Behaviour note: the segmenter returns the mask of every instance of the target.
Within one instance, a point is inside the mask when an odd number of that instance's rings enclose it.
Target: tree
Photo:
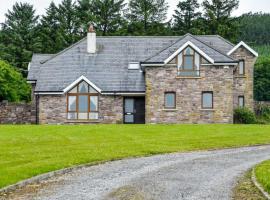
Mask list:
[[[124,0],[80,0],[78,3],[79,5],[77,9],[78,11],[81,25],[85,27],[83,28],[88,28],[90,22],[94,23],[95,26],[97,30],[97,32],[99,32],[103,35],[110,35],[114,33],[119,30],[119,29],[123,24],[124,23],[123,18],[123,12],[125,5]],[[87,25],[87,27],[84,26]]]
[[[127,16],[131,23],[131,26],[136,26],[141,29],[144,33],[144,34],[148,34],[149,30],[153,31],[153,27],[159,24],[161,25],[165,21],[167,17],[168,3],[164,0],[130,0],[129,5],[129,12]]]
[[[51,3],[47,10],[46,11],[46,15],[42,15],[41,22],[39,28],[39,34],[42,44],[42,50],[40,50],[44,53],[54,53],[58,52],[64,48],[65,46],[65,39],[64,35],[65,33],[63,29],[60,25],[59,19],[60,14],[58,9],[54,2],[51,2]]]
[[[187,0],[183,1],[179,1],[178,5],[177,6],[177,10],[176,8],[175,13],[173,16],[173,27],[176,32],[182,34],[189,33],[196,34],[198,31],[197,23],[196,23],[198,18],[201,16],[201,13],[196,10],[200,7],[198,6],[200,6],[197,0]]]
[[[38,21],[38,16],[35,15],[35,11],[33,8],[33,6],[27,3],[16,3],[12,8],[12,10],[8,10],[8,12],[6,15],[6,21],[2,25],[2,32],[0,44],[1,42],[3,46],[4,44],[4,48],[0,54],[2,57],[2,59],[9,61],[13,65],[17,67],[22,70],[26,70],[29,61],[30,61],[33,51],[39,52],[41,44],[39,41],[37,34],[37,28],[36,28]]]
[[[260,57],[255,66],[254,73],[254,95],[256,100],[259,101],[270,101],[270,58],[268,57]]]
[[[18,102],[22,100],[26,101],[30,101],[30,91],[31,91],[30,87],[22,76],[20,72],[19,72],[13,67],[7,63],[3,61],[0,61],[0,86],[1,84],[0,91],[0,101],[5,100],[7,100],[11,102]]]
[[[63,36],[65,43],[65,47],[67,47],[73,44],[79,40],[82,36],[81,30],[79,26],[79,21],[77,15],[77,11],[75,2],[72,1],[74,0],[63,0],[59,6],[58,10],[59,14],[59,26],[62,31],[63,31]]]
[[[209,34],[218,34],[228,39],[235,40],[238,32],[238,26],[237,28],[236,18],[232,18],[231,15],[233,11],[233,10],[237,9],[239,4],[239,0],[204,0],[203,5],[204,11],[205,9],[206,24],[208,31],[209,29]]]

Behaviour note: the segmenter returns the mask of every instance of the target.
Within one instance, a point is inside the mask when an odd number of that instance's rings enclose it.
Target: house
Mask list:
[[[254,64],[258,55],[255,51],[243,42],[234,45],[218,35],[206,36],[197,36],[189,34],[175,37],[97,37],[92,26],[86,37],[68,48],[54,55],[46,55],[34,54],[29,67],[28,81],[33,87],[33,102],[36,106],[37,114],[37,122],[41,124],[88,123],[214,123],[233,123],[233,110],[239,106],[243,106],[253,109],[253,72]]]

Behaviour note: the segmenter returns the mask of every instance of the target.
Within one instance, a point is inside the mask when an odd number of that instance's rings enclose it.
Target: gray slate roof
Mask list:
[[[31,67],[28,76],[28,80],[37,80],[36,92],[60,92],[78,78],[83,75],[92,82],[104,92],[145,92],[145,86],[144,73],[139,70],[128,70],[128,62],[142,62],[148,60],[152,62],[166,58],[174,50],[181,47],[185,41],[190,40],[202,50],[206,52],[210,57],[214,57],[215,61],[234,61],[224,54],[234,47],[229,42],[218,36],[194,36],[188,35],[180,37],[97,37],[97,53],[93,55],[87,53],[87,42],[86,38],[57,54],[53,55],[46,55],[34,54],[31,63]]]

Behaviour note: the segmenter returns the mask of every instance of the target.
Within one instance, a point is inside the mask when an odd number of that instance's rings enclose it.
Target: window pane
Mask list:
[[[186,47],[185,54],[186,55],[193,55],[194,54],[194,50],[192,48],[188,47],[187,49]]]
[[[79,86],[79,93],[88,93],[88,84],[84,81],[80,83]]]
[[[98,109],[98,97],[96,96],[90,96],[90,111],[97,111]]]
[[[239,107],[244,107],[244,98],[245,97],[241,96],[239,97],[238,98],[238,103]]]
[[[77,113],[68,113],[68,119],[77,119]]]
[[[90,113],[89,114],[89,119],[93,120],[97,120],[98,118],[98,113],[94,112],[95,113],[92,112]]]
[[[78,113],[78,119],[80,119],[84,120],[88,119],[88,113]]]
[[[97,91],[93,88],[90,86],[89,87],[89,92],[92,93],[97,93]]]
[[[125,122],[128,123],[133,123],[134,121],[134,116],[132,115],[125,115]]]
[[[70,89],[69,93],[77,93],[77,86],[75,87],[71,90]]]
[[[88,112],[88,96],[79,96],[79,107],[78,105],[79,109],[78,107],[79,112]]]
[[[165,107],[168,108],[174,108],[175,106],[175,94],[173,93],[166,93],[165,96]]]
[[[68,107],[68,111],[76,111],[76,96],[68,96],[68,105],[69,103]]]
[[[184,67],[183,65],[184,70],[192,70],[193,68],[193,57],[191,56],[185,56],[184,61]]]
[[[133,113],[134,111],[134,99],[125,99],[125,112],[128,113]]]
[[[239,64],[239,74],[242,75],[244,74],[244,63],[242,60]]]
[[[213,98],[213,94],[209,92],[210,93],[203,93],[203,108],[213,108],[213,103],[212,102]]]

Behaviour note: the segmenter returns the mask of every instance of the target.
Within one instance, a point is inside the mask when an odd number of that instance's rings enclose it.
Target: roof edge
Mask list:
[[[237,44],[234,48],[227,53],[227,55],[231,55],[233,53],[239,48],[242,46],[252,53],[255,57],[258,57],[259,55],[256,51],[246,44],[245,42],[241,41],[241,42]]]

